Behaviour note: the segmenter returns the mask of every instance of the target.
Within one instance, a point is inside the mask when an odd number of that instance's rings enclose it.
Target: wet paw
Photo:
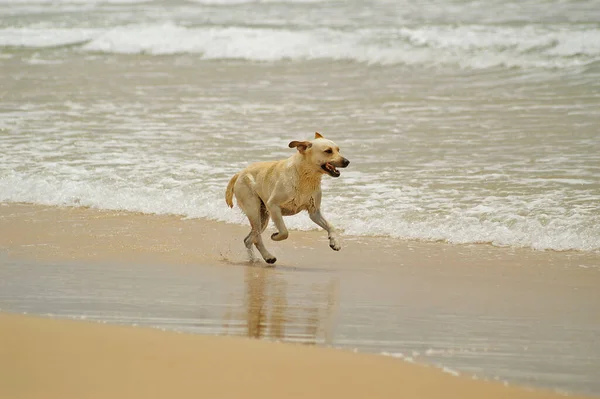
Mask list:
[[[277,259],[274,257],[269,258],[265,259],[266,263],[270,264],[274,264],[275,263]]]
[[[274,233],[271,235],[271,239],[275,241],[280,241],[284,240],[288,238],[288,233],[282,233],[276,232],[278,233]]]

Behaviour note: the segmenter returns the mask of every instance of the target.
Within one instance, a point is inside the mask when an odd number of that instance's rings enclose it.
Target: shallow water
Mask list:
[[[560,250],[600,251],[600,28],[597,1],[437,1],[426,5],[378,0],[339,2],[305,1],[138,1],[28,0],[0,2],[0,193],[0,200],[177,214],[244,223],[243,215],[226,207],[222,196],[229,177],[251,162],[288,157],[292,152],[286,145],[293,140],[309,138],[315,130],[336,141],[353,164],[337,180],[325,178],[324,210],[334,224],[350,235],[383,235],[400,238]],[[288,224],[301,229],[315,228],[306,217],[294,217]]]
[[[450,372],[530,386],[551,388],[561,391],[600,394],[598,375],[600,357],[597,291],[589,283],[557,274],[558,279],[527,276],[499,270],[474,273],[442,269],[425,279],[419,264],[390,269],[342,270],[326,266],[296,268],[283,264],[274,269],[225,262],[212,266],[175,266],[103,263],[56,263],[25,261],[3,257],[0,269],[0,310],[151,327],[193,333],[242,336],[307,344],[317,344],[388,355],[411,361],[435,365]]]

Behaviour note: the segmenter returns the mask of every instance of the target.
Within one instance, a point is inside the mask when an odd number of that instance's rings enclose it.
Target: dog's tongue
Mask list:
[[[325,165],[326,169],[334,175],[337,176],[340,174],[336,167],[330,163],[326,163]]]

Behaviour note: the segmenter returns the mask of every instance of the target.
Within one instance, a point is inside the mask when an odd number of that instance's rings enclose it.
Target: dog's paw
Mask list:
[[[329,245],[333,250],[337,251],[341,250],[341,245],[335,241],[330,241],[330,245]]]
[[[275,257],[265,258],[266,263],[270,264],[274,264],[275,263],[277,259]]]
[[[275,233],[274,232],[271,236],[271,239],[275,241],[280,241],[284,240],[288,238],[288,232],[283,233],[279,232]]]

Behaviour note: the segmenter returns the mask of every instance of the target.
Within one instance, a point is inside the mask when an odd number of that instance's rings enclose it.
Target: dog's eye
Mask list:
[[[332,154],[333,153],[332,149],[328,149],[324,151],[325,153]]]

